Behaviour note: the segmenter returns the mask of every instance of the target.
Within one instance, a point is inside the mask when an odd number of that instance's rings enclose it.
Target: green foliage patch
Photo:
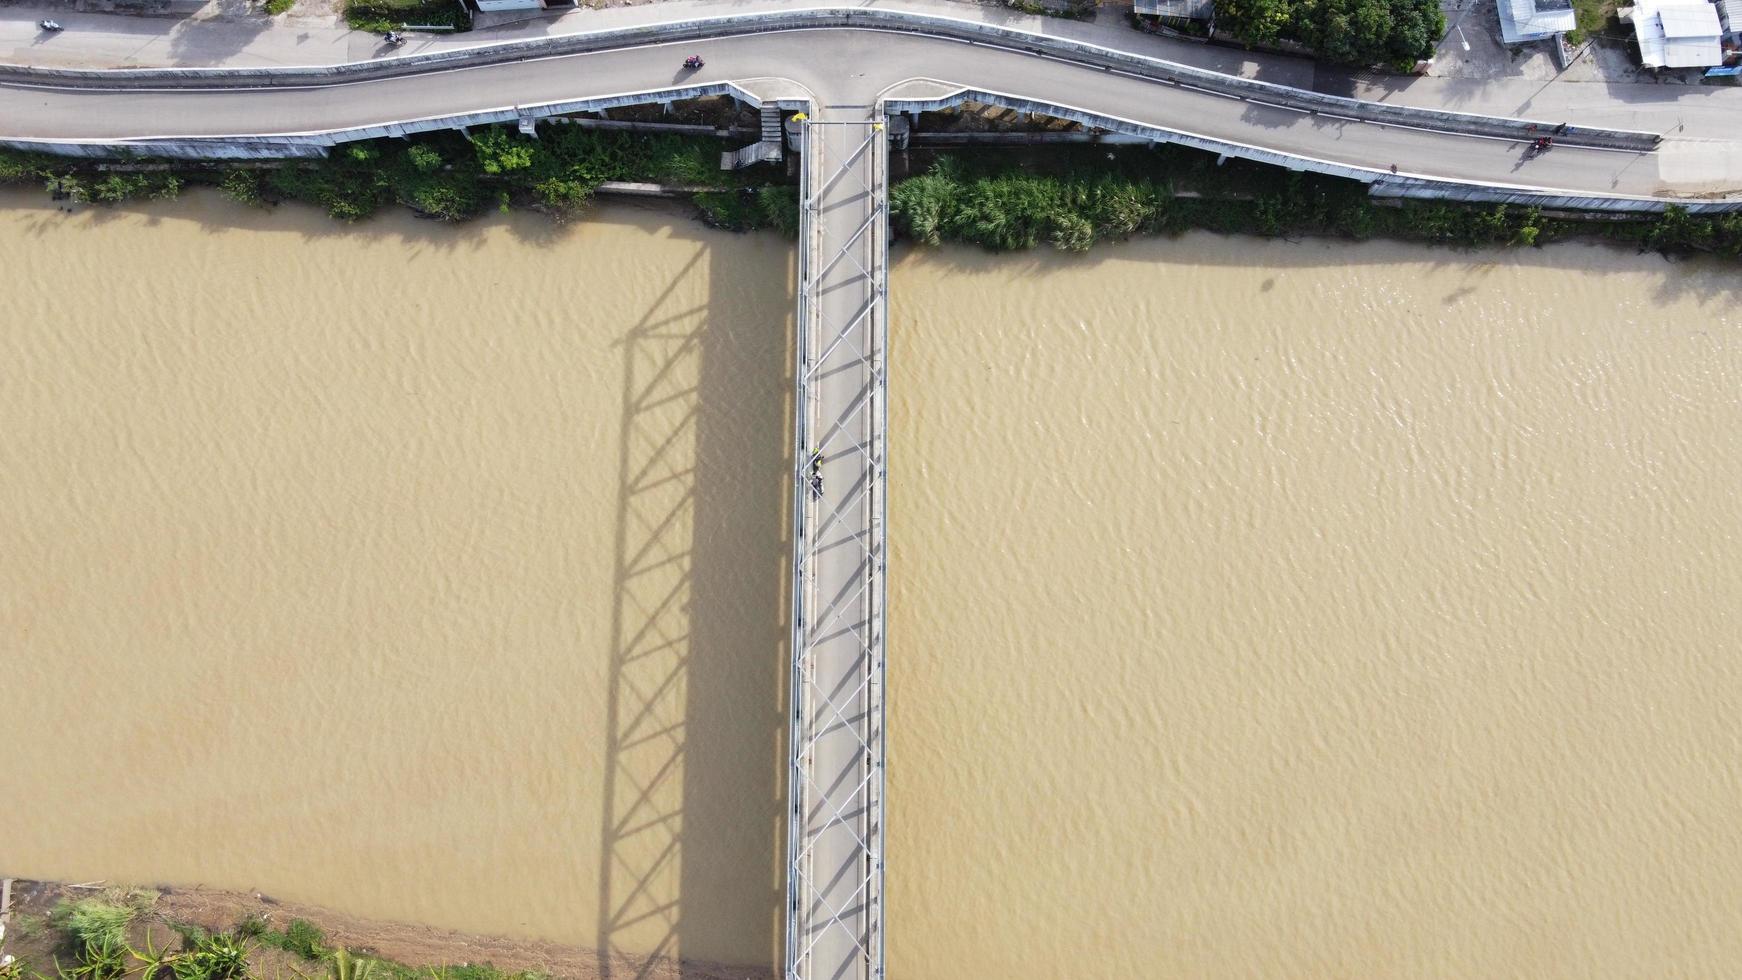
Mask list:
[[[459,0],[353,0],[346,4],[344,14],[348,25],[356,30],[380,34],[401,29],[409,25],[450,28],[455,31],[469,31],[473,23],[469,11]]]
[[[1216,27],[1249,44],[1269,44],[1289,39],[1310,46],[1321,58],[1341,64],[1356,66],[1382,65],[1406,71],[1417,61],[1431,57],[1446,25],[1437,0],[1217,0]]]
[[[276,931],[265,927],[255,933],[238,926],[238,934],[250,935],[261,945],[283,950],[310,961],[319,961],[333,952],[327,947],[325,934],[319,927],[306,920],[298,918],[290,921],[283,931]]]
[[[67,933],[74,942],[81,946],[101,945],[124,948],[126,943],[126,930],[137,912],[132,906],[109,903],[95,897],[76,900],[64,900],[57,904],[50,914],[51,924]]]
[[[1082,152],[1048,151],[1057,169],[1026,168],[990,153],[944,156],[924,173],[896,184],[891,193],[891,220],[900,235],[930,246],[946,241],[971,243],[996,251],[1021,250],[1044,244],[1066,251],[1084,251],[1099,242],[1148,233],[1177,233],[1194,227],[1229,234],[1285,235],[1308,234],[1363,239],[1380,236],[1465,246],[1535,246],[1577,234],[1667,251],[1704,251],[1727,257],[1742,257],[1742,214],[1696,215],[1676,206],[1659,216],[1630,221],[1592,223],[1545,217],[1539,208],[1415,201],[1388,207],[1372,200],[1359,182],[1233,161],[1217,167],[1213,156],[1173,147],[1124,154],[1114,161]],[[1187,197],[1175,192],[1180,186],[1197,193]]]

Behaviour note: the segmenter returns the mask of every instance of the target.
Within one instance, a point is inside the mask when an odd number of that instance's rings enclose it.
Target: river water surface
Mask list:
[[[1387,244],[1275,243],[1195,235],[1102,249],[1086,258],[944,250],[902,255],[894,274],[889,947],[892,977],[1729,976],[1742,972],[1742,531],[1742,277],[1719,267],[1587,247],[1468,254]],[[0,873],[249,888],[376,917],[741,963],[768,963],[779,942],[790,250],[778,239],[713,234],[674,214],[615,206],[566,229],[520,214],[453,228],[395,215],[350,228],[305,211],[251,212],[208,198],[69,217],[29,195],[0,198],[0,700],[4,706]]]

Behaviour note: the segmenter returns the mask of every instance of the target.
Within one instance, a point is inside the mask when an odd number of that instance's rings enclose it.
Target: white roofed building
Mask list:
[[[1570,0],[1497,0],[1503,41],[1509,45],[1551,38],[1572,31],[1576,26],[1576,14]]]
[[[1717,6],[1721,24],[1726,34],[1732,37],[1742,33],[1742,0],[1719,0]]]
[[[1704,0],[1642,0],[1632,8],[1620,12],[1623,18],[1632,22],[1636,32],[1642,63],[1653,68],[1685,68],[1718,66],[1724,64],[1723,33],[1717,6]]]

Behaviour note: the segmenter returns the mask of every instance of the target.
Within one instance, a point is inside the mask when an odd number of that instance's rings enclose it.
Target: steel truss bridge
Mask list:
[[[792,654],[785,973],[788,980],[850,980],[884,976],[883,886],[884,882],[887,343],[887,132],[880,106],[816,106],[801,122],[801,218],[795,371]]]

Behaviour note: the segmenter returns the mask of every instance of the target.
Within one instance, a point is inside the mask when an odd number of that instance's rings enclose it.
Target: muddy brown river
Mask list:
[[[1467,253],[1386,243],[1271,242],[1196,234],[1100,249],[1086,257],[900,251],[893,279],[888,945],[891,977],[1704,977],[1742,974],[1742,380],[1742,272],[1587,246]],[[59,213],[35,192],[0,197],[0,779],[0,874],[253,889],[380,918],[747,964],[771,962],[780,943],[791,251],[782,239],[712,233],[673,211],[612,205],[566,228],[523,214],[452,227],[396,215],[349,227],[302,209],[254,212],[206,195],[112,212]]]

